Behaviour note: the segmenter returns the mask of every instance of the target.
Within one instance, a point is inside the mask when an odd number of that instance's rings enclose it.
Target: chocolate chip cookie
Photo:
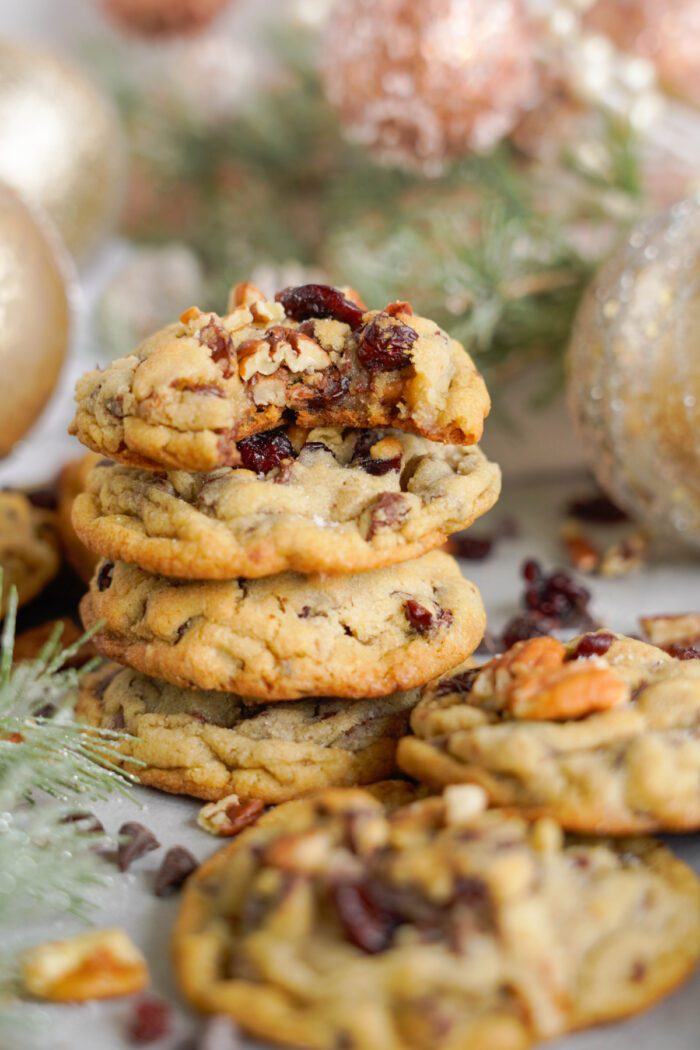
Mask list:
[[[106,462],[98,454],[90,452],[81,457],[66,464],[61,470],[58,481],[58,498],[57,517],[59,533],[67,560],[75,572],[85,583],[89,582],[99,557],[90,550],[77,535],[72,522],[73,507],[78,496],[85,491],[90,472],[97,463]]]
[[[412,688],[447,670],[473,651],[482,637],[485,616],[476,587],[462,577],[457,562],[442,552],[432,552],[410,563],[352,576],[302,576],[290,573],[254,580],[192,582],[151,575],[124,562],[101,561],[81,610],[86,628],[103,619],[105,627],[95,635],[94,644],[103,655],[186,688],[215,689],[268,700],[295,699],[308,696],[367,698]]]
[[[289,450],[283,441],[267,432],[289,418],[301,426],[393,427],[451,444],[473,444],[480,438],[490,403],[485,384],[464,349],[429,319],[416,316],[408,303],[395,303],[380,311],[369,311],[336,289],[316,284],[286,289],[272,303],[250,284],[236,288],[225,316],[192,308],[178,322],[158,331],[128,356],[80,378],[76,388],[77,411],[71,430],[87,447],[131,466],[204,471],[237,464],[258,471],[279,462]]]
[[[407,772],[432,785],[466,782],[481,784],[494,804],[516,808],[528,816],[550,815],[564,827],[586,833],[625,834],[653,830],[684,831],[700,829],[700,659],[678,660],[650,644],[603,631],[582,636],[565,646],[549,636],[519,643],[481,668],[458,669],[426,687],[412,718],[413,733],[399,744],[399,764]]]
[[[269,705],[255,704],[238,695],[212,691],[185,690],[110,663],[83,678],[77,709],[78,716],[94,725],[123,730],[132,736],[123,746],[123,752],[145,764],[129,767],[141,782],[164,791],[193,795],[204,800],[218,800],[235,793],[240,799],[279,803],[302,796],[323,787],[365,784],[389,777],[396,772],[395,757],[397,738],[407,731],[409,713],[418,696],[415,691],[353,702],[334,699],[319,699]]]
[[[0,603],[0,612],[4,616],[11,587],[17,588],[19,606],[24,605],[38,595],[56,575],[60,567],[60,556],[55,513],[33,505],[25,495],[16,491],[2,491],[0,495],[0,565],[3,571],[2,596]]]
[[[484,810],[485,794],[475,786],[459,784],[434,797],[390,811],[361,789],[336,789],[274,809],[203,865],[187,883],[174,936],[175,967],[182,993],[198,1010],[231,1016],[256,1038],[317,1050],[457,1050],[519,1050],[574,1029],[636,1013],[670,991],[691,972],[700,954],[700,885],[693,871],[652,840],[563,841],[559,826],[545,819],[532,824],[503,810]]]
[[[201,579],[265,576],[284,571],[341,573],[362,571],[412,559],[444,542],[448,534],[463,529],[495,503],[500,490],[500,472],[477,448],[443,445],[396,431],[367,431],[320,428],[309,431],[289,427],[281,431],[289,446],[289,455],[265,473],[235,467],[204,474],[177,472],[157,474],[100,461],[87,480],[87,491],[75,500],[74,527],[82,542],[106,558],[131,561],[154,573]]]

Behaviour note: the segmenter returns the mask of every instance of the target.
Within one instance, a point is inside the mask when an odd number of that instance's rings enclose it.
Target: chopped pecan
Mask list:
[[[644,530],[640,529],[630,533],[620,541],[614,544],[603,553],[599,568],[600,575],[611,577],[623,576],[642,568],[647,560],[650,547],[650,537]]]
[[[144,989],[150,980],[145,959],[122,929],[114,928],[87,932],[68,939],[49,942],[29,950],[22,959],[22,974],[25,987],[35,997],[51,1001],[81,1001],[133,994]]]
[[[629,699],[630,691],[626,683],[609,668],[590,664],[573,662],[541,675],[535,675],[516,681],[508,692],[508,704],[511,712],[517,718],[531,720],[566,720],[575,719],[625,703]]]
[[[232,288],[229,294],[227,309],[231,312],[238,307],[245,306],[249,307],[256,303],[261,303],[266,301],[265,295],[258,287],[251,283],[247,282],[238,282]]]
[[[561,529],[561,536],[569,561],[576,570],[585,574],[593,573],[598,567],[600,563],[600,556],[599,552],[592,542],[585,535],[575,523],[568,523]]]
[[[211,834],[222,837],[229,837],[237,835],[246,827],[256,821],[264,810],[266,804],[258,799],[252,799],[241,803],[237,795],[232,794],[216,802],[210,803],[202,807],[197,816],[197,824]]]
[[[700,611],[679,614],[647,616],[640,617],[640,623],[647,637],[652,644],[663,647],[671,645],[692,646],[700,642]]]

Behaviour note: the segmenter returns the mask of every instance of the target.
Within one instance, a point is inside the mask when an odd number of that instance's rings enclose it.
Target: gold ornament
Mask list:
[[[569,401],[583,444],[584,454],[603,487],[617,503],[659,531],[700,547],[700,200],[688,200],[632,233],[623,249],[603,269],[585,296],[576,319],[569,352]]]
[[[142,36],[155,38],[201,31],[227,6],[230,0],[102,0],[106,11],[123,29]]]
[[[473,150],[488,150],[512,130],[519,116],[537,100],[538,88],[531,30],[520,0],[343,0],[331,11],[323,52],[324,81],[329,99],[337,106],[351,136],[374,149],[381,158],[419,167],[430,174],[438,173],[445,161]]]
[[[6,455],[15,443],[29,428],[40,413],[53,389],[68,347],[70,310],[66,287],[67,263],[50,233],[43,229],[36,216],[9,187],[0,184],[0,376],[0,456]]]
[[[125,146],[116,116],[107,100],[79,70],[45,51],[3,40],[0,44],[0,178],[13,186],[31,203],[43,209],[59,230],[68,249],[78,259],[85,257],[114,225],[122,198],[125,176]]]
[[[651,60],[655,66],[661,82],[670,92],[700,106],[700,0],[599,0],[585,16],[585,25],[606,35],[623,49]]]

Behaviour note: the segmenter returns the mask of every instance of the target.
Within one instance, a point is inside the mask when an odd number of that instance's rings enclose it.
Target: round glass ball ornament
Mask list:
[[[42,209],[57,228],[66,246],[76,260],[83,261],[115,224],[122,201],[126,172],[126,149],[120,125],[110,100],[75,66],[47,50],[7,40],[0,41],[0,179],[13,186],[31,204]]]
[[[71,315],[69,289],[73,279],[72,267],[56,236],[41,215],[28,207],[10,187],[0,183],[0,354],[0,457],[7,455],[18,440],[24,435],[39,416],[54,388],[69,345]]]
[[[620,251],[601,270],[584,297],[575,322],[568,354],[568,393],[570,409],[582,441],[584,454],[600,483],[614,501],[656,531],[700,548],[700,197],[677,203],[672,209],[635,230]]]

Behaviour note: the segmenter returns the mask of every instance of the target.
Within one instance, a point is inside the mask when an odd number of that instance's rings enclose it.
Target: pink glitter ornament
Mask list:
[[[700,0],[599,0],[585,16],[585,26],[611,38],[618,47],[651,60],[656,68],[660,82],[671,92],[696,105],[700,105]]]
[[[323,51],[323,73],[328,98],[337,106],[351,136],[370,147],[381,159],[419,168],[436,175],[447,160],[471,151],[487,151],[511,131],[520,115],[538,100],[538,84],[532,34],[520,0],[343,0],[330,15]]]

